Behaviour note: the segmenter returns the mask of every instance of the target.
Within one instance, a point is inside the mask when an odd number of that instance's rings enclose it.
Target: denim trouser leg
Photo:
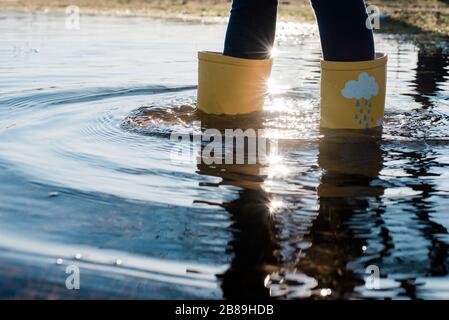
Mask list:
[[[366,27],[366,22],[368,18],[364,0],[311,0],[311,1],[318,23],[324,60],[333,61],[361,61],[374,59],[374,42],[372,30]]]
[[[324,60],[332,61],[351,61],[372,60],[374,56],[374,43],[372,31],[366,27],[367,15],[364,0],[311,0],[318,23]],[[232,8],[225,42],[224,55],[252,59],[268,59],[274,42],[278,0],[233,0]]]
[[[234,0],[232,4],[232,8],[225,40],[224,51],[224,55],[242,58],[253,59],[266,59],[270,57],[271,49],[274,43],[276,25],[278,0]]]

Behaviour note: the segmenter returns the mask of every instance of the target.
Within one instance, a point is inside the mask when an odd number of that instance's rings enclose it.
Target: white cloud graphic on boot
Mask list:
[[[357,80],[351,80],[347,81],[344,87],[341,91],[342,96],[348,99],[355,99],[355,107],[353,116],[356,123],[359,127],[368,129],[369,127],[378,126],[382,126],[382,118],[375,119],[371,109],[372,105],[370,100],[373,96],[377,96],[379,92],[379,86],[376,82],[375,78],[370,76],[367,72],[361,72],[359,75]]]
[[[358,99],[356,100],[362,99],[369,100],[373,96],[377,95],[379,91],[379,87],[375,80],[375,78],[370,76],[365,71],[359,74],[358,80],[351,80],[347,81],[344,87],[341,92],[342,96],[348,99]]]

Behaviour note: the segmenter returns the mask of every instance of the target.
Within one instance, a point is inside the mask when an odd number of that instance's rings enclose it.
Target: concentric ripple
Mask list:
[[[4,125],[9,129],[4,130],[0,148],[2,158],[18,165],[23,164],[23,170],[39,181],[87,191],[103,192],[137,200],[168,201],[172,204],[192,205],[192,193],[181,196],[171,193],[171,185],[178,184],[188,190],[196,189],[197,180],[191,171],[178,165],[164,161],[174,146],[169,142],[157,143],[157,138],[138,135],[123,130],[123,120],[136,104],[142,103],[144,97],[140,97],[143,92],[148,96],[152,95],[168,104],[169,109],[170,100],[184,90],[191,91],[191,88],[167,88],[157,87],[144,90],[131,89],[112,91],[90,90],[100,94],[91,94],[88,102],[87,94],[80,99],[72,98],[73,92],[61,91],[52,94],[47,92],[45,99],[38,100],[39,110],[25,103],[34,99],[27,97],[17,98],[19,107],[12,118],[15,124]],[[155,194],[153,189],[157,186],[160,191]],[[129,175],[130,172],[139,172],[139,175]],[[109,186],[110,190],[105,190],[103,186]],[[67,105],[61,102],[68,100]],[[12,99],[7,97],[6,103]],[[44,128],[52,128],[51,132]]]

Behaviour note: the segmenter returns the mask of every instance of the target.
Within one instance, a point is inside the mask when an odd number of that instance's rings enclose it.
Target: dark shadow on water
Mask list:
[[[348,263],[360,257],[363,253],[362,247],[366,245],[366,238],[369,232],[363,234],[357,233],[352,227],[351,220],[357,215],[366,216],[367,220],[372,219],[366,214],[375,201],[383,194],[385,188],[371,184],[378,177],[383,165],[383,155],[380,146],[381,131],[348,131],[322,130],[323,136],[319,143],[318,163],[323,172],[318,190],[319,204],[319,213],[310,230],[310,241],[313,245],[306,252],[305,256],[300,263],[300,268],[307,274],[317,278],[322,286],[333,289],[333,298],[348,298],[352,293],[355,286],[363,284],[363,280],[347,267]]]
[[[437,236],[448,231],[430,218],[433,206],[430,198],[436,191],[434,185],[425,182],[406,185],[414,190],[423,192],[421,196],[405,201],[411,204],[416,215],[416,226],[423,238],[429,240],[431,245],[428,249],[428,265],[424,267],[418,263],[398,260],[392,264],[393,257],[401,254],[395,247],[391,227],[384,217],[388,210],[383,196],[388,185],[379,177],[384,165],[385,152],[380,130],[360,131],[322,130],[322,136],[318,144],[318,165],[323,172],[317,189],[318,201],[318,214],[309,228],[304,233],[304,241],[312,245],[288,256],[281,255],[282,247],[296,240],[281,237],[282,231],[285,227],[302,229],[303,225],[297,224],[286,226],[280,217],[272,214],[271,205],[274,195],[264,190],[263,165],[211,165],[199,164],[196,171],[202,175],[218,177],[222,180],[213,187],[232,186],[240,188],[236,200],[222,203],[207,202],[221,207],[229,212],[232,223],[230,228],[233,238],[227,246],[233,257],[228,270],[220,276],[224,297],[228,299],[241,299],[245,298],[264,299],[274,298],[266,279],[276,274],[289,292],[286,268],[316,280],[319,288],[328,288],[332,290],[331,298],[340,299],[358,297],[357,288],[364,287],[364,270],[370,265],[380,266],[382,277],[401,272],[407,276],[397,279],[399,287],[393,292],[417,299],[418,284],[414,280],[419,276],[443,276],[448,274],[448,245]],[[413,152],[399,156],[415,164],[406,170],[414,177],[422,177],[430,174],[431,158]],[[319,291],[312,291],[299,298],[320,298]],[[377,249],[369,254],[363,252],[370,242]],[[299,197],[288,200],[296,203],[302,201]],[[287,293],[276,297],[288,297]],[[383,297],[381,292],[375,293]]]
[[[267,299],[271,296],[269,290],[264,284],[264,280],[269,273],[278,268],[280,258],[278,253],[279,245],[277,238],[278,231],[276,227],[276,222],[270,210],[271,195],[263,190],[264,177],[261,173],[262,164],[258,163],[254,164],[219,164],[207,165],[203,163],[197,166],[197,174],[219,177],[223,181],[213,186],[232,186],[239,187],[238,195],[235,200],[223,203],[215,203],[229,212],[232,223],[230,227],[233,237],[227,249],[233,256],[230,267],[224,274],[220,276],[222,285],[223,294],[226,299]],[[202,130],[217,127],[217,120],[213,116],[206,119],[203,115]],[[230,123],[234,117],[229,117],[228,121],[224,120],[218,126],[225,128],[227,123],[230,127],[237,126],[235,122]],[[257,127],[262,127],[261,122],[252,119],[252,123]],[[245,121],[243,116],[238,122]],[[247,157],[247,149],[245,149],[245,157]]]
[[[441,240],[441,235],[449,234],[447,228],[432,219],[432,215],[437,213],[432,197],[438,192],[437,186],[426,178],[439,176],[439,174],[432,172],[432,169],[441,165],[435,159],[435,153],[429,150],[421,150],[417,149],[416,151],[400,152],[403,159],[407,159],[411,166],[405,169],[408,174],[416,179],[407,183],[408,187],[420,193],[420,197],[414,197],[409,201],[413,212],[416,216],[417,226],[423,238],[429,240],[431,245],[428,248],[428,264],[419,272],[427,276],[446,276],[449,272],[449,245],[445,242]]]
[[[362,247],[367,244],[365,237],[369,235],[369,229],[363,234],[357,233],[353,230],[350,222],[354,215],[364,215],[384,192],[384,187],[372,184],[378,177],[383,165],[383,155],[380,145],[381,132],[323,131],[323,136],[319,143],[319,165],[323,173],[317,192],[319,197],[319,213],[305,237],[311,243],[311,247],[299,252],[299,257],[281,257],[280,252],[283,242],[292,240],[281,240],[281,224],[278,218],[271,213],[270,206],[272,195],[262,189],[264,177],[261,173],[261,165],[198,165],[198,174],[219,177],[223,180],[215,186],[229,185],[239,187],[238,196],[234,201],[216,204],[226,209],[231,214],[233,239],[229,244],[229,249],[234,255],[229,269],[221,278],[224,297],[228,299],[255,298],[270,298],[270,291],[266,284],[267,276],[277,273],[287,264],[294,265],[294,270],[317,280],[321,288],[332,288],[332,298],[341,298],[350,297],[355,287],[363,283],[363,279],[347,267],[348,263],[360,257],[363,253]],[[388,230],[382,236],[386,251],[390,249]],[[311,293],[301,298],[311,297]]]
[[[423,45],[419,45],[418,58],[416,69],[416,78],[412,81],[415,85],[416,94],[412,94],[416,102],[420,103],[423,108],[433,107],[434,103],[431,101],[431,97],[436,97],[441,90],[440,85],[447,81],[449,70],[447,67],[449,66],[449,54],[443,47],[430,47]]]
[[[429,148],[416,148],[412,151],[404,146],[392,147],[381,139],[381,132],[343,132],[323,131],[323,137],[319,143],[319,165],[323,172],[318,190],[319,202],[319,214],[310,231],[311,246],[302,262],[302,268],[309,275],[318,274],[321,282],[335,290],[335,298],[349,298],[357,286],[364,285],[359,272],[371,265],[379,266],[382,277],[387,277],[397,280],[400,286],[396,289],[392,289],[395,295],[402,294],[412,299],[419,298],[419,284],[415,281],[418,277],[439,276],[447,276],[449,267],[448,254],[449,245],[440,237],[448,233],[447,229],[431,217],[435,212],[434,195],[438,193],[436,186],[429,178],[438,175],[431,170],[441,165],[435,161],[435,156]],[[389,199],[384,193],[388,187],[394,187],[380,177],[386,157],[391,158],[394,153],[394,159],[405,162],[403,166],[407,175],[405,186],[417,192],[416,196]],[[416,235],[408,250],[395,247],[396,241],[404,241],[395,229],[399,225],[404,227],[404,234],[408,237],[416,231]],[[381,299],[385,293],[381,291],[376,293]],[[366,254],[362,248],[369,248]],[[428,251],[423,256],[421,250]]]
[[[269,293],[269,289],[264,286],[264,280],[268,274],[278,268],[281,259],[277,253],[279,249],[279,244],[277,240],[277,235],[276,222],[270,212],[270,195],[257,186],[255,189],[245,188],[239,191],[237,200],[221,204],[231,215],[232,223],[231,228],[233,236],[233,240],[228,244],[228,249],[232,254],[233,258],[229,270],[221,276],[222,288],[224,297],[228,299],[266,299],[270,297]],[[198,172],[201,174],[212,174],[200,166]],[[232,175],[241,173],[235,172],[231,172]],[[226,180],[226,173],[222,177]],[[226,170],[233,170],[228,167]]]

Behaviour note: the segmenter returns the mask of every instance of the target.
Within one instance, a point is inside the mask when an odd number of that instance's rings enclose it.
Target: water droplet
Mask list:
[[[79,253],[78,252],[75,256],[76,261],[77,260],[80,260],[82,257],[83,256]]]
[[[50,192],[48,195],[48,197],[52,198],[53,197],[58,197],[59,196],[59,192]]]
[[[56,264],[61,265],[63,264],[63,259],[59,258],[56,260]]]
[[[118,266],[122,265],[123,261],[120,259],[116,259],[115,264]]]
[[[278,298],[286,295],[288,292],[289,291],[287,287],[280,285],[274,285],[270,287],[270,296],[274,298]]]
[[[270,284],[271,283],[270,276],[267,276],[264,280],[264,285],[267,289]]]
[[[320,292],[321,296],[325,297],[330,295],[332,292],[332,290],[328,288],[324,288],[320,290]]]
[[[368,248],[364,245],[363,247],[362,245],[362,251],[366,251],[367,249]]]

